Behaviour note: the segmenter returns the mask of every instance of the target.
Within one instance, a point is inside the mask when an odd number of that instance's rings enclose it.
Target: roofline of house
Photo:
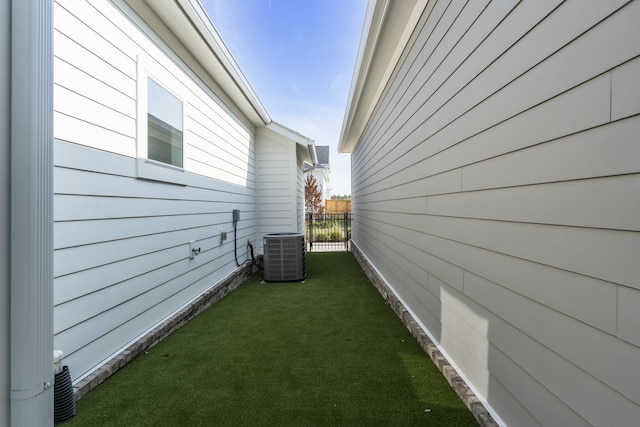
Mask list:
[[[232,77],[238,88],[250,103],[252,107],[261,118],[266,125],[272,121],[268,113],[229,50],[214,26],[199,0],[178,0],[188,13],[192,10],[198,20],[194,20],[198,26],[198,30],[206,39],[209,45],[213,48],[217,58],[222,62],[225,68]],[[187,9],[188,5],[192,9]]]
[[[401,1],[385,0],[369,0],[365,17],[361,39],[339,142],[338,151],[342,153],[349,153],[353,151],[361,134],[368,122],[400,58],[408,41],[425,9],[431,0],[405,0]]]
[[[144,0],[145,8],[141,5],[140,0],[123,0],[130,6],[145,20],[153,21],[153,17],[145,16],[146,11],[151,10],[184,46],[200,65],[251,122],[255,126],[263,126],[273,121],[251,86],[214,26],[199,0]]]

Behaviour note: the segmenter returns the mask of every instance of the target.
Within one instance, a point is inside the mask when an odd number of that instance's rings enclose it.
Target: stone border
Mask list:
[[[243,284],[258,270],[251,262],[246,264],[198,297],[188,305],[163,322],[118,354],[106,362],[86,377],[73,386],[75,400],[77,401],[118,371],[138,355],[156,344],[206,309]]]
[[[396,314],[405,325],[441,372],[472,414],[481,427],[500,427],[494,419],[467,384],[451,365],[402,303],[391,290],[386,282],[378,273],[357,245],[351,243],[351,251],[367,276]]]

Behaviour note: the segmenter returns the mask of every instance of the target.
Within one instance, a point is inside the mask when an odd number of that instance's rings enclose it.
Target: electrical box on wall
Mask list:
[[[240,220],[240,210],[236,209],[234,209],[233,212],[233,221],[236,222]]]

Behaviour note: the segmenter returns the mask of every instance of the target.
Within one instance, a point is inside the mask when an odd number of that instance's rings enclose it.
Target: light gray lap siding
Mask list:
[[[507,424],[630,424],[640,417],[640,401],[634,367],[640,362],[640,338],[631,325],[640,321],[629,301],[640,301],[640,230],[639,179],[640,84],[637,75],[640,52],[640,2],[568,2],[472,4],[437,2],[421,20],[352,154],[355,225],[352,238]]]

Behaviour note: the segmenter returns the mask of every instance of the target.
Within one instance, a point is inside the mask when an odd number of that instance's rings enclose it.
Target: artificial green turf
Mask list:
[[[351,254],[342,253],[311,253],[307,255],[308,276],[305,283],[260,283],[261,276],[255,277],[128,365],[77,403],[77,415],[63,426],[432,426],[474,426],[476,422],[443,377],[366,277]]]

